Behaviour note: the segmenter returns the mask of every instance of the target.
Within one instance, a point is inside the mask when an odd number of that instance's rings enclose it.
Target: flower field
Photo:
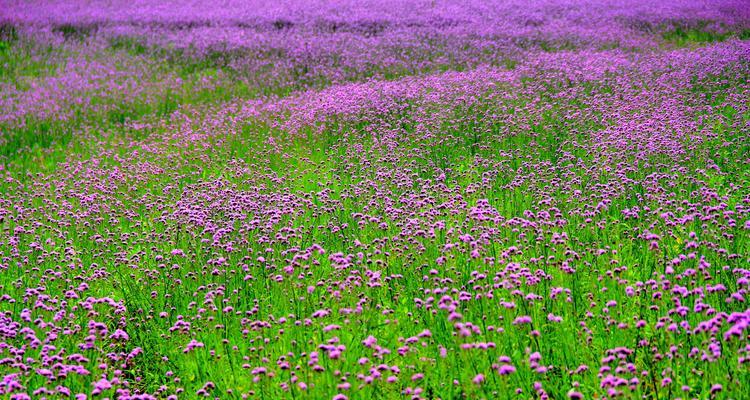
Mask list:
[[[178,1],[0,0],[0,398],[14,399],[562,399],[749,399],[750,393],[750,6],[746,0],[442,0]]]

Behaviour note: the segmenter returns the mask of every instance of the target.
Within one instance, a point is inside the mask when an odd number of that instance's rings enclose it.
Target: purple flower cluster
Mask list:
[[[685,398],[741,398],[750,372],[750,142],[750,12],[742,2],[567,1],[499,2],[278,2],[139,2],[1,2],[0,50],[15,79],[0,79],[0,396],[13,399],[356,398]],[[34,139],[44,123],[69,128],[69,146]],[[262,88],[235,96],[229,90],[240,86]],[[113,112],[128,116],[112,123]]]

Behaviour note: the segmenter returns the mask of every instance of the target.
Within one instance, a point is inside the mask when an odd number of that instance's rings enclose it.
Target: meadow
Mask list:
[[[0,0],[0,399],[352,399],[750,399],[750,13],[747,0],[446,0],[174,1]]]

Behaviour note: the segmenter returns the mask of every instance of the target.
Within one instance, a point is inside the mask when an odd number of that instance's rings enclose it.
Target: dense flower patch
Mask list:
[[[570,398],[742,398],[750,378],[750,43],[750,12],[743,2],[467,2],[226,2],[223,7],[197,2],[7,2],[2,3],[0,106],[0,395],[14,399],[359,398]]]

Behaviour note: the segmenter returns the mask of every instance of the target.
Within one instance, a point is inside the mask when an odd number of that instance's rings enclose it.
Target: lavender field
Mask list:
[[[750,399],[750,2],[746,0],[260,0],[182,1],[0,0],[0,399],[364,399]]]

